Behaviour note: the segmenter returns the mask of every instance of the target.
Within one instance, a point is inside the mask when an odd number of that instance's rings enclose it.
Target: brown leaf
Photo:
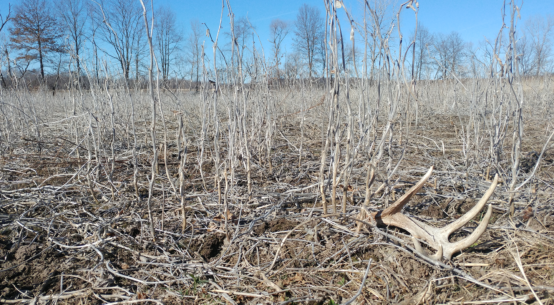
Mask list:
[[[523,216],[523,220],[526,221],[527,221],[534,215],[533,210],[531,206],[529,206],[525,211]]]
[[[137,299],[147,299],[147,295],[145,293],[139,292],[137,294]]]
[[[207,230],[209,232],[213,231],[217,229],[218,225],[214,223],[209,223]]]
[[[220,214],[215,217],[214,216],[214,221],[225,221],[224,214]],[[227,219],[230,220],[236,220],[236,216],[234,215],[229,211],[227,211]]]

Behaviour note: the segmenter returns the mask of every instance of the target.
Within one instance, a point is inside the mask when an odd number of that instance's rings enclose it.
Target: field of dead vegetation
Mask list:
[[[554,304],[554,151],[552,147],[552,79],[546,78],[526,83],[522,103],[522,138],[517,148],[518,106],[508,85],[492,80],[420,84],[416,101],[395,82],[346,91],[343,86],[338,97],[326,90],[301,85],[281,90],[254,87],[242,90],[186,92],[159,91],[154,98],[141,91],[94,88],[90,91],[69,90],[56,92],[2,91],[0,99],[0,303],[15,304],[375,304]],[[500,182],[488,202],[493,210],[486,231],[477,241],[449,259],[433,260],[415,250],[409,232],[393,226],[376,226],[375,220],[366,217],[359,233],[357,216],[363,209],[373,212],[383,210],[407,192],[433,165],[433,174],[400,213],[436,227],[446,226],[468,212],[484,194],[497,174]],[[487,207],[450,237],[450,241],[460,240],[473,232],[486,213]],[[376,175],[368,191],[366,180],[371,167]],[[372,198],[363,208],[368,193]],[[424,244],[424,251],[434,251]]]

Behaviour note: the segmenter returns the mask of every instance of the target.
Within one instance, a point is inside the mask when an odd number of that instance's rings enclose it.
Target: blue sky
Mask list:
[[[433,33],[441,33],[448,34],[453,31],[459,32],[464,40],[476,44],[486,37],[490,40],[494,40],[501,26],[501,10],[504,0],[471,0],[461,1],[419,0],[419,21]],[[275,18],[291,21],[295,19],[300,6],[304,3],[319,7],[323,15],[324,9],[323,0],[306,0],[302,1],[288,0],[231,0],[231,5],[236,18],[247,16],[256,29],[264,45],[266,56],[270,54],[269,33],[269,24]],[[189,33],[191,20],[196,19],[201,22],[206,22],[215,37],[219,22],[222,2],[218,0],[187,1],[181,0],[154,0],[154,6],[163,5],[172,8],[176,15],[179,24],[185,35]],[[554,15],[554,0],[525,0],[522,6],[520,25],[524,25],[528,18],[538,15]],[[414,13],[410,10],[403,10],[401,15],[403,35],[408,38],[413,31],[414,21]],[[363,7],[360,0],[343,0],[344,4],[358,22],[362,22]],[[7,12],[8,4],[16,5],[20,1],[12,0],[0,0],[0,9],[4,17]],[[291,32],[284,42],[284,47],[288,52],[292,51],[292,41],[293,33]],[[229,32],[229,23],[227,15],[227,8],[225,8],[222,33]],[[343,30],[348,38],[349,25],[343,12]],[[211,43],[206,37],[202,36],[206,41],[206,54],[211,57]],[[401,1],[393,2],[394,12],[398,10]]]
[[[504,0],[476,0],[456,1],[434,0],[430,1],[419,0],[419,21],[433,33],[441,33],[448,34],[453,31],[459,32],[465,41],[477,43],[486,37],[494,40],[501,26],[501,10]],[[272,19],[277,18],[293,21],[300,6],[304,3],[319,7],[323,14],[324,8],[323,0],[307,0],[303,1],[283,0],[278,1],[262,0],[230,0],[236,18],[243,16],[248,16],[250,20],[256,27],[265,47],[270,48],[266,41],[269,37],[269,25]],[[221,11],[221,1],[215,0],[205,0],[196,2],[176,0],[155,0],[157,4],[164,5],[174,8],[179,20],[187,32],[190,19],[197,19],[201,22],[206,22],[213,33],[217,28]],[[525,20],[536,15],[554,15],[554,0],[525,0],[522,6],[520,24],[524,26]],[[363,7],[360,0],[343,0],[344,4],[357,21],[362,22]],[[401,17],[403,34],[407,36],[412,33],[414,22],[412,10],[403,10]],[[228,18],[223,21],[223,31],[229,31]],[[292,32],[287,38],[289,47],[292,39]],[[397,1],[394,6],[396,11],[401,2]],[[347,23],[346,17],[342,27],[345,28]],[[227,11],[226,9],[223,16],[226,17]]]

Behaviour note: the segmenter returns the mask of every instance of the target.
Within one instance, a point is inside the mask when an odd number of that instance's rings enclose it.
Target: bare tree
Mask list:
[[[299,53],[296,52],[287,54],[285,61],[285,77],[287,81],[292,81],[296,79],[300,76],[300,69],[302,60],[302,56]]]
[[[430,64],[430,59],[428,53],[428,49],[433,43],[433,36],[426,27],[421,24],[418,24],[417,29],[417,33],[415,47],[415,78],[419,80],[424,72]]]
[[[80,77],[81,74],[81,60],[80,56],[82,48],[83,48],[85,32],[88,16],[85,12],[85,6],[81,0],[58,0],[57,4],[58,6],[58,14],[69,38],[71,44],[69,47],[71,53],[75,60],[77,68],[77,72]]]
[[[246,44],[253,35],[253,27],[245,16],[241,16],[238,20],[234,22],[234,30],[235,44],[239,49],[242,54],[242,49],[246,48]]]
[[[231,39],[229,47],[229,52],[230,50],[232,55],[231,59],[234,64],[236,69],[247,69],[248,67],[244,65],[246,58],[247,44],[249,44],[254,36],[254,28],[244,15],[233,22],[233,31],[226,33],[227,36]],[[253,50],[251,50],[252,54],[253,56]]]
[[[27,59],[31,58],[39,60],[41,77],[44,79],[44,64],[45,58],[49,53],[60,52],[59,40],[62,36],[63,32],[58,21],[54,16],[50,3],[44,0],[22,0],[20,4],[15,7],[15,15],[13,19],[13,27],[9,29],[11,35],[10,39],[12,47],[25,53],[21,55]]]
[[[479,47],[482,43],[476,46],[472,43],[468,43],[466,48],[468,72],[470,73],[470,77],[477,79],[479,78],[486,77],[487,66],[484,61],[485,57],[482,57],[483,51]]]
[[[459,71],[465,55],[464,50],[465,48],[464,43],[459,33],[453,31],[450,35],[438,34],[435,40],[435,54],[438,59],[436,76],[440,78],[448,78],[451,73],[457,74]]]
[[[99,29],[102,39],[113,48],[113,53],[104,49],[100,48],[104,53],[118,61],[126,80],[129,80],[130,67],[133,59],[137,60],[138,51],[144,47],[139,42],[140,36],[144,34],[140,27],[140,23],[142,14],[142,10],[139,3],[134,0],[107,0],[109,1],[97,2],[93,12],[93,16],[100,25]]]
[[[518,62],[521,74],[525,76],[532,74],[535,69],[532,48],[531,44],[528,39],[526,35],[519,38],[517,42],[517,49],[518,57],[517,62]]]
[[[370,74],[370,79],[373,80],[377,71],[376,64],[378,57],[382,55],[385,48],[392,43],[391,29],[392,25],[391,21],[395,19],[393,9],[396,5],[394,0],[369,0],[365,2],[365,8],[373,8],[365,11],[369,16],[365,17],[372,22],[366,22],[366,32],[368,36],[365,42],[365,58],[364,65],[370,64],[369,68]],[[368,66],[363,69],[368,71]]]
[[[320,42],[323,38],[324,25],[324,21],[318,8],[304,3],[300,8],[295,23],[295,36],[294,41],[296,49],[299,53],[303,54],[308,62],[309,77],[311,78],[313,73],[315,56],[321,46]]]
[[[532,49],[534,70],[536,75],[546,72],[551,61],[552,49],[550,37],[554,29],[554,18],[552,15],[545,17],[538,15],[527,20],[526,24],[527,34],[530,38],[530,48]]]
[[[359,65],[359,61],[363,56],[362,57],[362,52],[357,46],[353,46],[353,44],[351,43],[346,43],[345,46],[344,54],[345,62],[347,66],[347,68],[351,76],[356,76],[355,72],[357,68]]]
[[[169,75],[171,64],[174,60],[174,56],[175,52],[179,47],[183,39],[181,34],[176,27],[176,21],[174,12],[170,9],[166,7],[159,7],[156,13],[155,28],[155,39],[157,42],[156,48],[159,55],[159,63],[161,70],[163,80],[167,80]]]
[[[280,76],[279,68],[281,63],[281,45],[283,41],[289,33],[289,23],[280,19],[273,19],[270,25],[270,43],[272,44],[275,64],[276,76],[279,80]]]
[[[187,42],[188,46],[188,54],[189,58],[188,60],[191,66],[190,74],[190,78],[191,84],[193,77],[194,73],[196,72],[196,77],[195,88],[198,92],[199,77],[200,55],[201,50],[200,49],[200,38],[202,34],[201,23],[197,20],[192,20],[190,24],[191,24],[191,33],[189,34]]]
[[[135,75],[136,85],[140,85],[140,81],[139,81],[141,73],[140,72],[141,62],[143,58],[149,54],[147,50],[143,46],[143,38],[147,38],[143,35],[140,34],[136,36],[134,53],[133,58],[134,56],[135,66],[134,71]]]

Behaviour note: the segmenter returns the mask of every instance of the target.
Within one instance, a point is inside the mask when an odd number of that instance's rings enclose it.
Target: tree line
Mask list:
[[[65,75],[73,73],[78,81],[116,75],[127,81],[143,79],[146,71],[144,60],[148,53],[140,2],[135,0],[22,0],[10,9],[5,16],[0,15],[0,31],[2,35],[2,58],[1,81],[5,88],[8,80],[31,77],[43,80],[49,76],[56,76],[56,82]],[[225,33],[226,42],[216,52],[222,82],[231,82],[238,68],[247,82],[257,82],[263,78],[273,80],[330,77],[334,71],[327,71],[326,54],[327,50],[325,17],[318,7],[303,4],[292,21],[275,19],[270,23],[269,34],[270,53],[264,54],[255,26],[245,17],[234,19],[230,30]],[[422,23],[418,25],[411,38],[416,43],[411,45],[414,56],[408,59],[414,79],[443,79],[455,77],[492,77],[503,73],[492,68],[504,64],[499,55],[509,39],[500,36],[493,40],[484,40],[476,44],[464,41],[459,33],[431,33]],[[175,13],[168,7],[161,6],[148,13],[155,21],[152,30],[158,69],[162,81],[183,80],[195,88],[211,69],[203,69],[211,60],[204,54],[203,35],[209,36],[209,27],[197,20],[191,21],[187,34],[177,25]],[[378,50],[396,38],[391,33],[394,16],[390,11],[392,1],[375,1],[374,22],[356,25],[350,36],[341,37],[345,47],[340,50],[343,64],[352,76],[372,78],[379,72],[376,67]],[[552,16],[530,18],[521,28],[517,46],[521,74],[535,76],[553,72],[552,47],[554,20]],[[286,38],[291,38],[293,49],[287,53],[283,47]],[[355,36],[361,37],[362,43],[354,44]],[[117,63],[117,68],[107,63]],[[395,50],[402,53],[410,50]]]

